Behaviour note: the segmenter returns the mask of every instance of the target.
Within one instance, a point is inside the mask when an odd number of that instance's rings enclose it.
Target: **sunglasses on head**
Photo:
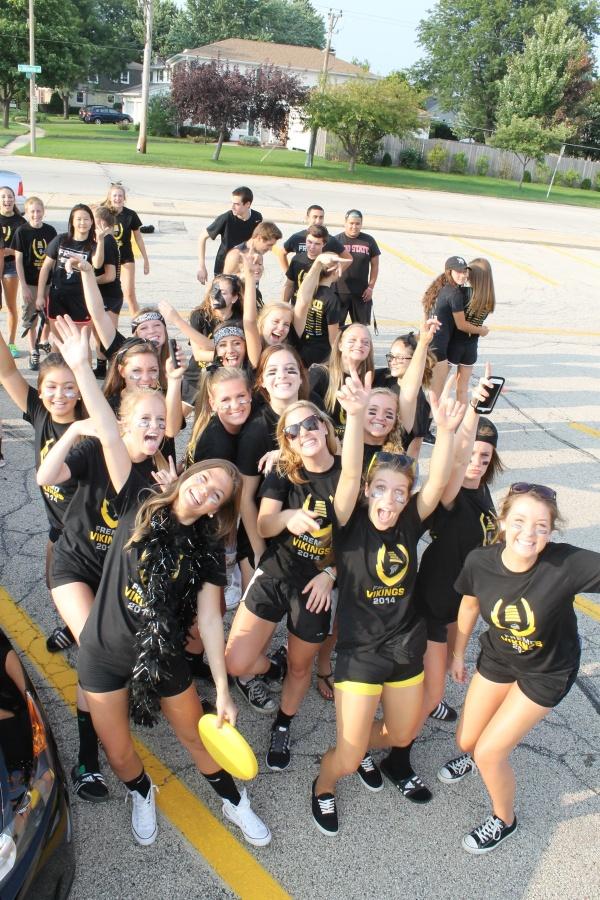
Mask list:
[[[134,338],[126,341],[116,355],[116,361],[120,364],[127,353],[132,350],[150,350],[156,355],[157,347],[155,343],[149,340],[141,338]]]
[[[539,484],[522,482],[518,482],[511,485],[509,489],[509,494],[521,494],[532,493],[543,499],[555,502],[556,500],[556,491],[547,486]]]
[[[296,439],[299,435],[302,428],[306,431],[317,431],[321,422],[323,421],[320,417],[315,414],[312,414],[300,422],[287,426],[283,429],[283,433],[290,439]]]
[[[398,454],[385,451],[381,451],[374,454],[372,458],[367,471],[368,476],[375,465],[381,465],[387,463],[392,463],[396,466],[409,469],[414,473],[416,466],[416,460],[407,454],[403,453]]]

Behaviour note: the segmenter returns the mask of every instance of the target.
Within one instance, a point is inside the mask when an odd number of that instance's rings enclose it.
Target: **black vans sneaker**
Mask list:
[[[358,776],[365,787],[372,792],[378,792],[382,790],[384,785],[381,773],[378,767],[374,762],[370,754],[368,752],[363,758],[357,770]]]
[[[439,702],[436,708],[429,713],[429,718],[450,722],[455,722],[458,717],[457,711],[443,700]]]
[[[284,643],[272,655],[268,656],[271,663],[279,670],[276,676],[272,677],[267,673],[262,676],[265,684],[268,690],[275,693],[281,693],[283,681],[287,673],[287,647]]]
[[[238,689],[245,698],[252,709],[260,713],[269,714],[275,712],[277,705],[267,690],[262,678],[257,676],[244,683],[238,678],[235,679],[235,683]]]
[[[437,778],[444,783],[452,783],[460,781],[468,774],[477,774],[477,767],[473,759],[470,754],[466,753],[449,761],[437,771]]]
[[[326,836],[333,836],[337,834],[339,829],[338,819],[335,796],[330,793],[325,793],[318,796],[314,794],[317,779],[314,780],[312,787],[311,798],[313,819],[318,829]]]
[[[489,852],[493,850],[516,830],[517,824],[516,816],[511,825],[507,825],[503,820],[494,815],[490,815],[483,824],[476,828],[471,832],[463,837],[462,844],[463,848],[468,852],[474,854],[481,854]]]
[[[270,770],[281,771],[287,769],[290,763],[291,756],[290,751],[290,727],[281,725],[274,723],[271,730],[270,746],[266,756],[266,763]]]

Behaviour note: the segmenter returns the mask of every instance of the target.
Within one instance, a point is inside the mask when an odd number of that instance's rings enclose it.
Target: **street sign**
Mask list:
[[[30,74],[34,73],[36,74],[40,74],[42,70],[41,65],[18,64],[18,71],[22,73]]]

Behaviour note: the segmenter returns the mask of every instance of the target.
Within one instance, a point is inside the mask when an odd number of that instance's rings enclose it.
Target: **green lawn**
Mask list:
[[[26,133],[28,130],[27,126],[22,125],[18,123],[9,122],[9,128],[7,129],[0,127],[0,148],[4,147],[11,141],[20,135]]]
[[[524,184],[520,190],[517,183],[493,178],[415,171],[406,169],[359,165],[354,173],[349,173],[345,164],[318,158],[311,170],[304,167],[305,153],[278,149],[270,151],[255,147],[224,146],[218,163],[211,160],[214,145],[169,138],[149,138],[147,155],[138,154],[136,149],[137,135],[135,131],[121,131],[114,125],[87,125],[75,117],[67,121],[52,117],[40,124],[48,136],[37,141],[38,155],[56,158],[175,167],[244,174],[370,184],[392,187],[431,190],[513,199],[545,201],[547,186],[543,184]],[[554,187],[549,202],[600,208],[600,192]],[[29,147],[17,151],[21,155],[29,155]]]

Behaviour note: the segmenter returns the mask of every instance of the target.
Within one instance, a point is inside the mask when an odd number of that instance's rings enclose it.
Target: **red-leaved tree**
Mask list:
[[[302,107],[308,99],[309,89],[303,85],[298,77],[272,65],[265,65],[248,74],[253,84],[249,118],[256,124],[272,131],[279,137],[283,136],[287,130],[290,107]]]
[[[226,131],[236,127],[248,120],[252,93],[252,82],[235,67],[231,68],[212,61],[201,65],[183,64],[175,68],[172,79],[172,100],[178,111],[180,121],[190,120],[194,123],[200,123],[213,128],[218,132],[218,139],[212,159],[218,161]]]

